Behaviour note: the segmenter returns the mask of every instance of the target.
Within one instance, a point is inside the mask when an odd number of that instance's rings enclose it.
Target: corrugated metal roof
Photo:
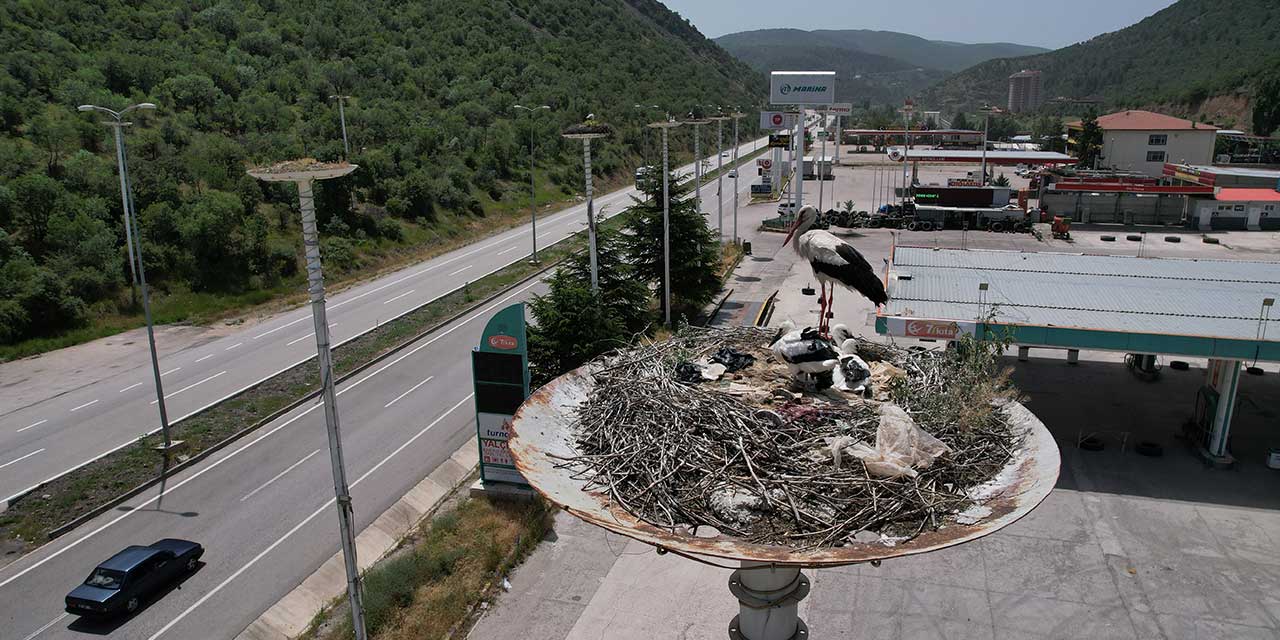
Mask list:
[[[1256,340],[1263,298],[1280,298],[1280,263],[1126,257],[1070,254],[898,247],[895,253],[889,291],[891,300],[883,315],[971,321],[994,313],[993,322],[1019,325],[1066,327],[1107,331]],[[1280,309],[1266,325],[1266,341],[1280,341]],[[989,285],[986,291],[978,290],[981,283]]]

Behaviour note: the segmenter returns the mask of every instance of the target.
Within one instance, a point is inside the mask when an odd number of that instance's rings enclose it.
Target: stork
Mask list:
[[[828,315],[832,305],[832,295],[837,284],[856,291],[878,306],[888,302],[888,296],[882,282],[866,259],[850,245],[827,231],[810,229],[818,218],[817,208],[805,205],[799,212],[784,242],[784,246],[794,238],[794,247],[798,254],[809,262],[815,277],[821,284],[819,330],[824,336],[829,332]]]

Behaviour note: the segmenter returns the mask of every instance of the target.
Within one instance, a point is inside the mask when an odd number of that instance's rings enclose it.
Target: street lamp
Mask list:
[[[989,121],[992,114],[1001,112],[999,108],[988,105],[984,105],[979,111],[984,114],[984,128],[982,149],[981,172],[981,179],[980,186],[986,186],[987,182],[987,162],[986,164],[989,129]]]
[[[668,138],[670,129],[682,125],[668,116],[666,120],[649,124],[648,127],[660,129],[662,133],[663,203],[663,293],[664,325],[671,328],[671,292],[670,259],[669,198],[669,151]]]
[[[536,232],[536,190],[534,174],[535,167],[534,150],[534,135],[533,118],[538,110],[550,110],[549,105],[542,105],[535,107],[527,107],[516,103],[512,109],[527,111],[530,115],[530,193],[531,197],[530,204],[531,216],[532,250],[531,264],[538,264]]]
[[[350,96],[340,95],[330,95],[329,99],[336,99],[338,103],[340,114],[341,128],[344,147],[344,158],[349,158],[349,146],[345,118],[344,101],[350,98]]]
[[[701,193],[702,159],[700,153],[700,126],[710,123],[710,119],[702,117],[695,116],[695,112],[690,112],[683,124],[693,125],[694,131],[695,178],[695,206],[698,213],[702,215],[701,202]]]
[[[154,334],[153,324],[149,301],[149,293],[146,282],[137,223],[130,192],[123,135],[123,128],[132,124],[123,117],[136,110],[153,110],[157,107],[151,103],[139,103],[117,111],[94,105],[79,105],[78,111],[85,112],[93,111],[109,115],[113,119],[102,123],[113,129],[116,151],[126,234],[127,250],[135,286],[141,289],[146,327],[164,447],[163,453],[166,463],[173,446],[170,437],[169,426]],[[162,467],[162,476],[167,470],[167,464]]]
[[[911,117],[915,109],[913,101],[909,98],[907,98],[901,111],[904,116],[904,142],[903,165],[904,166],[903,177],[904,186],[901,199],[901,208],[905,211],[906,198],[910,190],[910,167],[909,158]]]
[[[592,139],[607,137],[613,131],[607,124],[596,122],[593,114],[589,114],[585,122],[578,125],[571,126],[562,133],[563,137],[571,139],[581,139],[583,143],[584,171],[587,203],[589,255],[591,282],[591,290],[593,294],[599,294],[597,252],[596,223],[594,208],[590,145]]]
[[[646,169],[652,167],[652,163],[650,161],[650,144],[651,138],[647,138],[642,144],[643,148],[642,154]],[[650,110],[661,111],[661,107],[658,105],[633,104],[633,108],[642,112],[642,116]]]
[[[723,230],[723,199],[722,195],[723,175],[723,159],[724,155],[722,147],[723,122],[732,118],[721,113],[717,115],[710,117],[709,120],[715,121],[717,125],[717,156],[718,160],[717,171],[717,195],[718,217],[718,236],[720,244],[723,244],[724,235]]]
[[[321,258],[312,186],[313,181],[341,177],[353,172],[358,166],[347,163],[323,163],[313,160],[299,160],[248,170],[249,175],[266,182],[294,182],[297,186],[299,199],[305,257],[322,388],[322,392],[335,493],[354,632],[356,640],[367,640],[361,590],[361,580],[357,563],[351,498],[345,472],[325,303]]]
[[[734,180],[733,211],[733,240],[735,245],[739,243],[738,226],[738,204],[739,200],[738,177],[741,171],[739,164],[739,120],[747,115],[746,114],[736,110],[729,115],[734,121],[734,152],[733,150]]]

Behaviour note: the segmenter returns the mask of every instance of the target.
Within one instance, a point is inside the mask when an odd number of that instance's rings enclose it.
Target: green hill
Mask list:
[[[529,126],[539,147],[538,181],[543,200],[573,195],[581,188],[580,147],[560,139],[557,132],[591,113],[615,126],[615,136],[596,145],[593,168],[601,177],[622,176],[637,163],[649,135],[642,126],[665,110],[683,114],[695,105],[753,105],[766,93],[765,80],[655,0],[496,0],[400,2],[396,0],[214,0],[190,3],[156,0],[116,3],[49,0],[0,4],[0,184],[0,345],[137,315],[128,305],[127,264],[113,145],[99,118],[76,113],[76,104],[91,103],[117,108],[146,100],[159,105],[155,114],[138,114],[129,132],[130,176],[141,221],[149,279],[174,298],[186,295],[206,306],[223,307],[299,288],[294,196],[285,189],[264,186],[244,175],[245,166],[302,156],[337,160],[343,151],[334,93],[353,96],[345,108],[353,161],[362,167],[349,178],[326,185],[318,195],[328,270],[335,275],[495,224],[527,203]],[[515,103],[552,106],[534,120],[511,109]],[[174,306],[161,316],[172,321],[188,313]]]
[[[1001,104],[1007,99],[1007,76],[1023,68],[1043,71],[1043,89],[1046,97],[1096,98],[1113,108],[1167,104],[1195,105],[1210,97],[1246,88],[1259,72],[1276,67],[1280,47],[1280,3],[1273,0],[1182,0],[1132,26],[1068,47],[1043,54],[987,61],[944,80],[923,95],[924,102],[950,110],[971,107],[986,102]]]
[[[896,59],[858,51],[827,46],[799,47],[767,44],[761,45],[733,46],[730,53],[760,72],[784,69],[818,69],[835,71],[837,75],[837,95],[839,100],[849,102],[894,103],[899,102],[913,91],[933,83],[946,76],[945,72],[918,68]]]

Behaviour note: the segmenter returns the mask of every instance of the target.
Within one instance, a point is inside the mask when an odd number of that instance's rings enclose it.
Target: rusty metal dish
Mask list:
[[[584,491],[585,481],[572,479],[572,470],[557,466],[578,455],[571,430],[577,407],[586,400],[593,384],[590,364],[553,380],[526,400],[512,421],[510,447],[517,468],[540,494],[580,519],[609,531],[669,550],[701,556],[742,561],[757,561],[804,567],[836,566],[924,553],[971,541],[1010,525],[1039,505],[1055,485],[1059,474],[1060,456],[1057,444],[1042,422],[1020,404],[1010,403],[1004,407],[1015,429],[1026,430],[1022,447],[994,480],[981,487],[982,504],[992,512],[973,525],[950,524],[893,546],[877,543],[851,543],[846,546],[802,551],[782,546],[750,543],[728,536],[705,537],[659,528],[641,521],[611,501],[605,491]]]

